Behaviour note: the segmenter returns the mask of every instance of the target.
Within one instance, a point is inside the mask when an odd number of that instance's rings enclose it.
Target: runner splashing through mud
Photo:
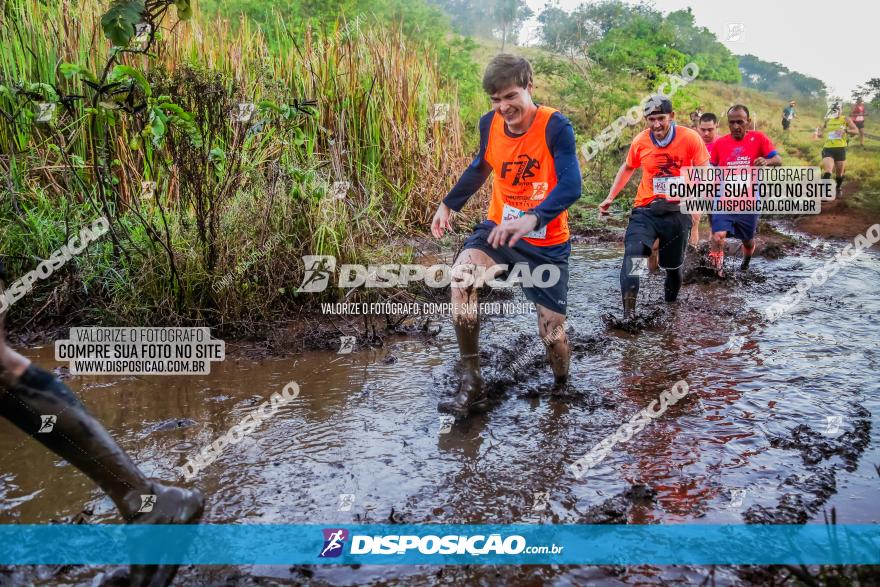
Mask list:
[[[478,225],[466,241],[453,269],[452,295],[454,324],[463,368],[460,384],[454,397],[438,406],[441,411],[462,415],[487,403],[479,362],[479,315],[477,311],[477,290],[486,280],[524,265],[533,276],[547,268],[554,277],[545,284],[523,282],[524,294],[537,308],[539,334],[546,347],[557,388],[566,386],[569,369],[569,343],[564,331],[569,273],[568,263],[571,249],[566,211],[581,195],[581,179],[572,126],[562,114],[547,106],[535,104],[532,99],[532,67],[526,59],[503,53],[494,58],[487,67],[483,81],[484,89],[491,99],[493,110],[480,118],[480,152],[438,208],[432,222],[432,233],[439,239],[450,226],[453,213],[459,211],[493,171],[492,193],[487,220]]]
[[[94,481],[112,500],[127,523],[154,524],[197,523],[204,509],[204,499],[199,491],[166,486],[147,478],[66,385],[52,374],[32,363],[9,347],[5,339],[4,316],[0,313],[0,414],[47,448],[68,461]],[[177,565],[133,565],[129,572],[128,585],[160,587],[170,584],[177,570]],[[4,291],[6,278],[2,261],[0,259],[0,294]]]
[[[782,165],[782,160],[770,138],[760,131],[748,130],[751,126],[750,110],[744,105],[738,104],[731,107],[727,113],[730,134],[720,138],[713,145],[710,158],[712,165],[723,167],[749,167],[778,166]],[[759,214],[711,214],[710,221],[712,234],[709,257],[718,277],[724,277],[723,263],[725,241],[728,236],[738,239],[743,243],[743,260],[739,270],[744,271],[748,269],[755,247],[755,237],[759,218]]]
[[[625,235],[625,252],[620,274],[621,293],[625,320],[634,319],[639,287],[639,265],[646,266],[654,240],[659,239],[659,266],[667,271],[663,295],[668,303],[676,301],[682,282],[684,257],[689,238],[694,246],[699,238],[694,229],[699,223],[699,215],[688,215],[680,213],[678,201],[667,198],[670,181],[681,175],[681,168],[687,166],[704,166],[708,164],[709,155],[704,142],[695,130],[676,124],[672,104],[668,99],[656,97],[649,103],[654,107],[646,113],[647,128],[634,138],[625,161],[620,167],[607,197],[599,206],[600,217],[606,215],[615,198],[626,185],[636,169],[642,167],[643,171],[632,213]]]

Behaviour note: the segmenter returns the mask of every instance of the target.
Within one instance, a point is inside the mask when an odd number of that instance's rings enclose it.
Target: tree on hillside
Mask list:
[[[852,95],[853,101],[860,97],[865,101],[869,102],[876,107],[880,107],[880,78],[872,78],[853,91]]]
[[[535,14],[527,4],[525,0],[495,0],[494,16],[502,41],[502,52],[504,52],[507,40],[512,37],[516,37],[523,23]]]
[[[534,14],[527,4],[525,0],[491,0],[487,1],[473,0],[427,0],[431,3],[443,9],[450,18],[454,29],[461,34],[489,38],[499,38],[502,42],[502,51],[505,47],[506,43],[516,39],[525,21]]]
[[[573,57],[586,57],[599,62],[603,67],[645,74],[649,80],[661,74],[678,70],[690,61],[697,63],[702,78],[733,83],[741,81],[737,60],[709,29],[696,26],[691,10],[675,11],[666,16],[647,4],[628,4],[618,0],[604,0],[597,3],[583,3],[569,14],[555,6],[548,5],[539,16],[541,41],[547,49]]]
[[[743,85],[763,91],[775,93],[786,98],[796,97],[813,98],[820,98],[825,96],[826,92],[825,84],[820,80],[797,72],[791,71],[780,63],[764,61],[753,55],[739,56],[739,68],[742,74]]]

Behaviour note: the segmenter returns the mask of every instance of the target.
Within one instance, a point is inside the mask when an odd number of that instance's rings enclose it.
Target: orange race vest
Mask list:
[[[546,127],[551,117],[557,110],[544,106],[539,106],[535,119],[526,133],[519,137],[514,138],[505,134],[503,117],[496,111],[491,124],[486,151],[484,157],[494,171],[491,201],[488,212],[488,219],[498,224],[505,220],[517,217],[542,202],[558,183],[553,158],[546,141]],[[538,246],[548,246],[560,244],[569,240],[568,213],[564,211],[543,228],[524,237],[525,241]]]

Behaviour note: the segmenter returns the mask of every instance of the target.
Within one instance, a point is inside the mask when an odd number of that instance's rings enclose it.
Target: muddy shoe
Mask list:
[[[485,408],[489,401],[483,388],[483,379],[479,373],[466,371],[462,376],[456,393],[452,398],[442,401],[438,404],[438,411],[460,416],[467,415],[470,411]]]
[[[130,521],[134,524],[197,524],[204,510],[204,498],[199,491],[167,486],[152,481],[149,495],[140,494],[135,496],[141,502],[140,511]],[[131,565],[129,584],[133,587],[165,587],[171,583],[178,569],[178,565]],[[185,548],[185,545],[176,545],[174,549]]]
[[[565,396],[569,394],[570,389],[570,385],[568,375],[564,376],[554,376],[554,382],[550,390],[551,396]]]
[[[741,271],[747,271],[749,268],[750,262],[752,258],[750,257],[744,257],[739,269]]]

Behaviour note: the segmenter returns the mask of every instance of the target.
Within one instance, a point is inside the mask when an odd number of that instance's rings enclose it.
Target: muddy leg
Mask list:
[[[0,414],[50,450],[67,460],[94,481],[112,500],[126,521],[142,523],[188,523],[197,521],[203,510],[204,500],[199,492],[164,486],[148,480],[66,385],[52,374],[40,368],[8,347],[0,318]],[[174,576],[177,566],[132,566],[130,585],[166,585]],[[142,506],[142,495],[155,495],[152,513],[138,513]]]
[[[565,316],[540,305],[536,305],[538,317],[539,335],[546,348],[548,361],[554,374],[556,387],[564,386],[568,381],[570,361],[570,349],[565,328]]]
[[[648,270],[652,273],[656,272],[659,268],[659,239],[655,239],[652,247],[652,251],[648,261]]]
[[[756,243],[755,239],[751,239],[747,241],[743,241],[743,251],[744,257],[739,270],[744,271],[748,270],[750,263],[756,247]]]
[[[713,232],[711,239],[709,257],[712,264],[716,272],[719,277],[724,277],[723,264],[724,254],[724,250],[727,233],[726,231]]]
[[[471,408],[485,405],[486,401],[480,369],[479,358],[479,341],[480,323],[478,309],[478,288],[495,273],[487,270],[495,264],[485,252],[475,249],[465,249],[457,260],[452,272],[451,299],[453,306],[453,323],[459,348],[462,369],[461,378],[457,392],[450,400],[442,401],[437,407],[441,411],[464,416]]]

